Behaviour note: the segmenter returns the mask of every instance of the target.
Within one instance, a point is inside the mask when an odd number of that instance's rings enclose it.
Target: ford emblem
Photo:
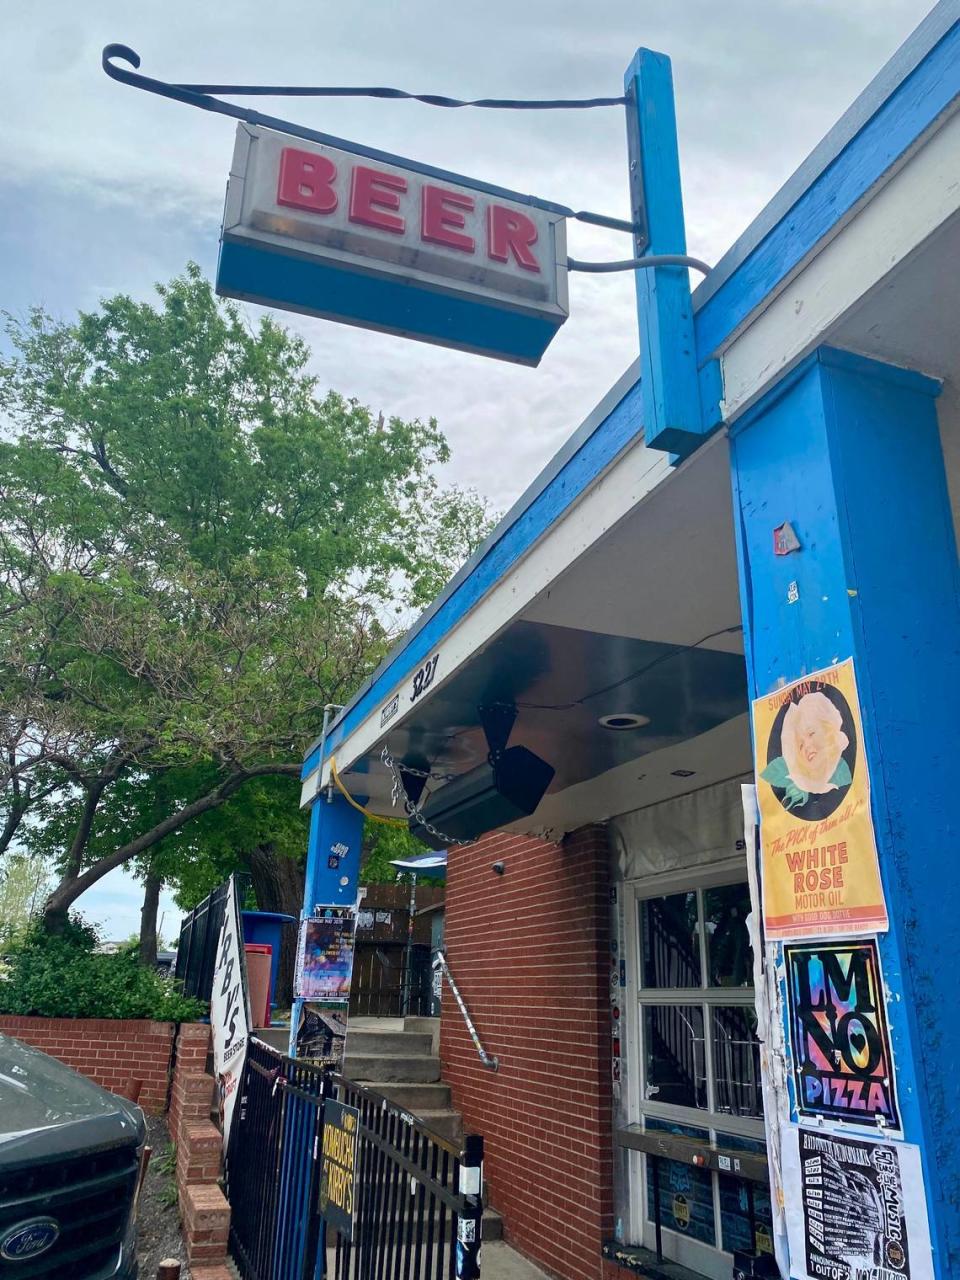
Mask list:
[[[56,1242],[60,1234],[60,1227],[56,1220],[49,1217],[40,1217],[17,1224],[0,1236],[0,1258],[9,1261],[16,1262],[34,1258],[50,1249]]]

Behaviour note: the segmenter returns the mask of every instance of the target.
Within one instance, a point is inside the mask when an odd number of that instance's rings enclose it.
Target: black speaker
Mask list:
[[[514,746],[503,751],[493,764],[488,761],[431,793],[421,808],[423,816],[445,836],[463,840],[473,839],[534,813],[554,775],[554,768],[523,746]],[[445,849],[450,840],[432,836],[421,823],[411,817],[409,830],[433,849]]]

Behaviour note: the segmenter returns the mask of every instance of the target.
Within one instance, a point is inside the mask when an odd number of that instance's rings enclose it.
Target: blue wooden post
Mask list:
[[[336,794],[329,801],[324,791],[312,803],[302,919],[311,916],[316,905],[354,906],[357,895],[359,861],[364,818],[362,814],[347,803],[343,797]],[[296,999],[291,1016],[290,1056],[296,1056],[296,1029],[303,1001]]]
[[[704,438],[689,273],[684,267],[659,267],[635,272],[641,351],[641,399],[646,446],[671,452],[681,458],[687,456]],[[625,75],[633,221],[646,225],[646,236],[635,240],[636,254],[686,254],[686,245],[671,67],[668,57],[642,48],[636,54]]]
[[[937,1279],[960,1276],[960,1019],[957,1015],[957,967],[960,956],[960,895],[957,764],[960,754],[960,580],[936,411],[937,384],[924,377],[843,352],[820,349],[731,429],[731,456],[742,605],[751,696],[767,695],[781,684],[853,657],[860,700],[873,817],[890,928],[878,938],[905,1141],[920,1147]],[[801,549],[785,556],[774,556],[773,529],[787,520],[794,527]]]

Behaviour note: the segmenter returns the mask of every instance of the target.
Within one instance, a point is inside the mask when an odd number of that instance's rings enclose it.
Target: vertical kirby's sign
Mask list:
[[[564,215],[525,197],[466,179],[444,178],[400,159],[377,159],[242,123],[239,128],[226,199],[217,282],[218,293],[527,364],[536,364],[568,313]]]
[[[789,1034],[799,1115],[866,1125],[875,1130],[879,1122],[892,1131],[899,1129],[899,1117],[878,950],[874,940],[790,945],[784,946],[789,1017]]]
[[[220,1102],[224,1148],[227,1146],[236,1096],[241,1083],[249,1034],[250,1021],[240,915],[235,879],[232,875],[229,884],[224,916],[219,938],[211,998],[210,1020],[212,1028],[214,1067]]]
[[[869,775],[863,748],[862,725],[852,660],[848,660],[756,699],[752,707],[762,854],[762,889],[764,926],[769,939],[779,941],[873,933],[889,928],[881,881],[870,804]]]
[[[359,1110],[328,1098],[324,1104],[324,1113],[319,1198],[319,1207],[322,1218],[345,1240],[352,1240],[355,1209],[360,1118]]]

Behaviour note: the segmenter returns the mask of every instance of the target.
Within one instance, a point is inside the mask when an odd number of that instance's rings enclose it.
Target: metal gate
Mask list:
[[[231,1206],[230,1252],[244,1280],[477,1280],[480,1274],[482,1137],[470,1136],[460,1145],[436,1134],[380,1094],[313,1065],[285,1057],[254,1038],[249,1045],[241,1096],[236,1107],[226,1168],[226,1193]],[[349,1242],[334,1232],[325,1233],[318,1202],[325,1098],[331,1097],[357,1109],[360,1121],[353,1237]]]

